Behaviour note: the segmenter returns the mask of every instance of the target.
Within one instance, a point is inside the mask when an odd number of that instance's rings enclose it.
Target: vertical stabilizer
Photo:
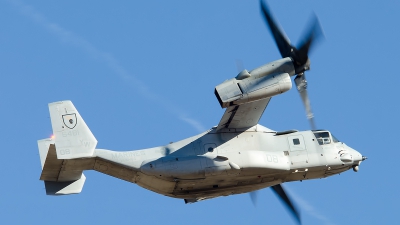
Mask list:
[[[97,145],[97,141],[76,109],[72,103],[72,102],[67,100],[58,102],[49,103],[49,108],[53,132],[57,155],[57,159],[71,159],[84,157],[88,157],[92,156]]]
[[[42,170],[44,170],[43,169],[47,155],[49,150],[50,144],[54,144],[54,140],[50,138],[48,138],[46,139],[38,140],[38,146],[40,158]]]

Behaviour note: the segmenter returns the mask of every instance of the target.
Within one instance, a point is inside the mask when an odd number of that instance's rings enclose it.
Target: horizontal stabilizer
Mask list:
[[[92,162],[76,163],[76,169],[66,171],[67,168],[65,168],[66,162],[62,159],[57,159],[56,151],[53,139],[43,139],[38,141],[39,152],[42,166],[41,180],[44,180],[46,192],[47,195],[57,195],[76,194],[81,192],[86,178],[82,172],[84,168],[89,167],[86,165],[81,164],[89,164]],[[87,161],[91,159],[86,159]]]
[[[130,182],[135,182],[136,178],[136,171],[131,168],[96,157],[92,158],[68,159],[57,159],[55,145],[51,144],[49,149],[41,175],[39,179],[45,182],[46,194],[51,195],[57,195],[76,194],[81,192],[86,178],[83,173],[84,170],[94,170]]]
[[[85,182],[86,178],[82,172],[85,170],[95,170],[105,174],[131,182],[136,182],[136,170],[102,158],[96,157],[89,157],[74,159],[57,159],[57,152],[55,144],[51,144],[51,139],[38,140],[39,149],[42,162],[42,172],[40,177],[45,183],[46,193],[49,195],[58,195],[75,194],[80,193]]]
[[[71,159],[84,157],[88,157],[92,156],[97,145],[97,141],[84,121],[74,106],[71,101],[62,101],[58,102],[54,102],[49,104],[49,108],[51,120],[55,143],[57,151],[57,159]]]
[[[45,185],[46,193],[48,195],[62,195],[73,194],[77,194],[81,192],[86,179],[86,178],[83,173],[81,177],[81,178],[75,181],[60,182],[48,181],[44,181]]]

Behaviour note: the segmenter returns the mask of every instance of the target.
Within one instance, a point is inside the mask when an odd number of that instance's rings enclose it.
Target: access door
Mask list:
[[[292,164],[308,163],[308,155],[306,145],[304,141],[304,139],[302,135],[290,135],[289,137],[288,135],[288,140],[290,148],[290,156]]]

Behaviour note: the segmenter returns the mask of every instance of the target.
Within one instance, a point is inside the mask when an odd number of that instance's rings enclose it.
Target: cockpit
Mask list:
[[[325,145],[333,143],[337,143],[340,142],[339,140],[332,135],[331,135],[329,131],[323,130],[314,130],[313,132],[320,146],[321,145]]]

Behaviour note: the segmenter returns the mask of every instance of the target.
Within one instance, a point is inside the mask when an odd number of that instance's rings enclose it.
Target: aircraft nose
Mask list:
[[[363,161],[363,157],[361,153],[355,150],[350,148],[351,149],[350,153],[353,157],[354,162],[357,163],[360,161]]]
[[[349,148],[349,151],[353,158],[353,165],[352,167],[354,172],[358,172],[359,168],[360,165],[362,161],[366,160],[368,158],[365,156],[361,156],[363,155],[359,152],[351,148]]]
[[[366,156],[364,156],[359,152],[353,149],[352,149],[354,153],[353,154],[355,163],[356,162],[360,162],[365,160],[368,159]]]
[[[340,152],[339,150],[340,159],[343,163],[350,164],[358,164],[358,162],[362,160],[362,155],[357,151],[347,146],[345,146]]]

